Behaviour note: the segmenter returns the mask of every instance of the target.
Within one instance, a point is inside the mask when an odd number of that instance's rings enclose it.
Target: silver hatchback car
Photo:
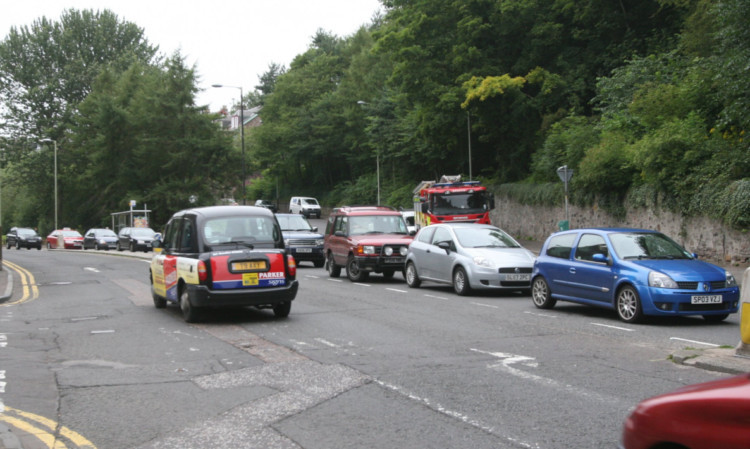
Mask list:
[[[529,294],[531,286],[531,274],[535,258],[534,253],[523,247],[509,235],[495,226],[472,223],[442,223],[430,225],[421,229],[409,247],[405,264],[405,277],[409,287],[418,288],[424,280],[453,285],[455,291],[460,295],[467,295],[473,290],[501,290],[508,291],[519,290]]]

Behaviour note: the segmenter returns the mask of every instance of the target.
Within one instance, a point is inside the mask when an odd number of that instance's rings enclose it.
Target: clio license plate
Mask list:
[[[691,298],[691,304],[717,304],[722,303],[722,295],[692,295]]]

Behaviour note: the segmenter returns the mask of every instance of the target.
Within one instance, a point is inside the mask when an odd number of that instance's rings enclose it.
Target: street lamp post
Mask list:
[[[376,149],[376,166],[377,188],[377,204],[379,207],[380,203],[380,192],[381,190],[380,185],[379,154],[379,149]],[[366,102],[358,99],[357,104],[362,106],[366,105],[370,104]]]
[[[217,88],[235,88],[240,90],[240,123],[239,123],[241,134],[241,144],[242,166],[242,204],[245,205],[246,203],[245,183],[246,179],[245,166],[245,150],[244,127],[244,105],[243,100],[244,100],[242,87],[238,86],[233,86],[218,84],[213,84],[212,87]]]
[[[42,140],[39,142],[46,143],[54,143],[54,226],[55,230],[59,229],[58,226],[58,189],[57,166],[57,144],[56,140],[47,138]]]

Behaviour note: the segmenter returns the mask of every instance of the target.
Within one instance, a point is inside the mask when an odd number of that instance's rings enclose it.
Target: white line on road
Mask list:
[[[330,347],[336,348],[339,346],[322,338],[315,338],[314,340],[318,341],[318,342]]]
[[[91,334],[98,334],[113,333],[116,331],[112,330],[93,330],[92,332],[91,330]]]
[[[540,317],[551,318],[558,318],[558,316],[549,314],[539,313],[525,311],[524,313],[527,314]]]
[[[480,303],[475,302],[471,302],[471,304],[484,307],[496,309],[499,309],[499,307],[497,306]]]
[[[448,301],[449,299],[449,298],[432,295],[428,294],[423,295],[426,297],[443,300]]]
[[[711,343],[703,342],[692,340],[684,339],[675,337],[671,337],[670,340],[674,340],[704,345],[714,347],[719,347],[720,345],[715,344]]]
[[[610,325],[603,324],[597,323],[591,323],[592,325],[609,328],[613,329],[626,331],[631,332],[635,330],[633,329],[632,329],[621,327]]]
[[[340,282],[344,282],[342,280],[338,279],[327,278],[326,280],[328,281],[342,283]]]
[[[406,293],[409,291],[399,289],[391,288],[386,288],[386,290],[389,290],[395,292],[402,293]]]
[[[89,271],[97,273],[101,272],[96,268],[92,267],[84,267],[85,272],[86,271]]]
[[[362,283],[358,283],[356,282],[352,284],[365,287],[371,287],[371,285]]]

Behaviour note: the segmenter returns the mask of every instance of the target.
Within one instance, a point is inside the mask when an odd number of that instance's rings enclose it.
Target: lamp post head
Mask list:
[[[212,84],[212,87],[216,88],[220,88],[224,86],[221,84]]]

